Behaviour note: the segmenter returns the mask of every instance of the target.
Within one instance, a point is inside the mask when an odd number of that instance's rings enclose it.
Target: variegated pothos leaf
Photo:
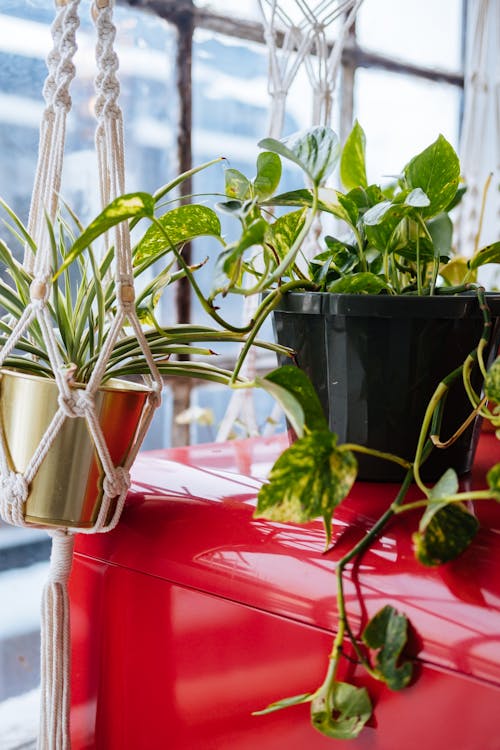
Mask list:
[[[327,431],[315,431],[296,441],[278,458],[271,471],[268,484],[263,485],[259,493],[255,516],[281,522],[305,523],[321,516],[324,521],[328,544],[331,537],[331,521],[334,510],[349,492],[355,480],[357,472],[357,461],[350,451],[337,447],[337,436]]]

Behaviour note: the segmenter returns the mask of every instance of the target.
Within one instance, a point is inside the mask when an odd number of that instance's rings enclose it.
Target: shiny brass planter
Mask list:
[[[84,418],[67,418],[32,482],[25,508],[25,519],[28,523],[58,526],[90,528],[96,520],[103,494],[102,486],[104,473]],[[58,407],[58,391],[55,381],[48,379],[2,369],[0,373],[0,424],[7,449],[10,469],[23,474]],[[130,450],[143,410],[148,392],[144,386],[124,381],[113,380],[105,384],[96,395],[96,410],[114,465],[123,465]]]

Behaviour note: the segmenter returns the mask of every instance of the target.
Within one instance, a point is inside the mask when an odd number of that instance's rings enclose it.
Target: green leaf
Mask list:
[[[357,225],[359,217],[359,211],[357,206],[355,202],[348,197],[339,192],[337,194],[338,201],[340,205],[345,211],[345,219],[354,229]]]
[[[332,282],[328,287],[328,291],[332,293],[363,294],[378,294],[390,288],[384,278],[369,272],[359,272],[341,278]]]
[[[353,454],[336,446],[337,436],[327,431],[315,431],[297,440],[278,458],[269,475],[269,483],[262,486],[259,492],[255,516],[281,522],[305,523],[319,517],[323,517],[328,545],[331,537],[331,521],[334,509],[348,494],[355,480],[357,471],[357,463]]]
[[[364,213],[363,218],[363,222],[365,226],[377,226],[389,220],[395,222],[394,226],[405,216],[410,213],[411,206],[406,205],[403,203],[394,203],[391,201],[386,200],[377,204]]]
[[[472,270],[489,263],[500,263],[500,241],[497,241],[479,250],[469,261],[469,268]]]
[[[310,380],[304,372],[298,367],[291,365],[285,365],[267,374],[263,380],[274,383],[287,390],[298,401],[302,408],[305,416],[305,425],[309,431],[317,431],[328,430],[328,424],[317,394]]]
[[[237,199],[242,201],[251,197],[251,183],[241,172],[235,169],[229,168],[225,170],[225,194],[230,198]]]
[[[312,698],[314,694],[310,693],[304,693],[277,701],[270,704],[264,709],[258,711],[252,712],[253,716],[265,715],[273,712],[279,710],[293,706],[311,702]]]
[[[58,278],[71,264],[77,258],[99,237],[105,234],[108,230],[122,222],[133,218],[152,217],[154,213],[154,198],[150,194],[138,192],[124,195],[115,199],[94,219],[76,240],[65,258],[63,263],[54,275],[54,280]]]
[[[359,257],[356,248],[330,236],[324,238],[328,249],[311,259],[309,266],[313,280],[318,284],[331,282],[340,276],[350,273],[359,267]]]
[[[445,210],[456,195],[460,178],[460,165],[458,157],[452,146],[441,134],[436,141],[410,161],[405,170],[406,181],[410,189],[421,188],[430,200],[430,204],[421,210],[422,216],[427,217],[433,216]]]
[[[489,488],[494,491],[499,492],[500,490],[500,463],[498,463],[489,470],[487,474],[487,480]]]
[[[361,637],[367,647],[378,651],[376,658],[376,675],[393,690],[399,690],[406,686],[411,679],[413,668],[411,662],[407,661],[399,664],[402,652],[407,642],[407,630],[408,622],[405,614],[399,614],[391,605],[386,605],[368,622]]]
[[[498,356],[489,368],[485,379],[484,388],[485,394],[489,400],[491,400],[500,403],[500,356]]]
[[[459,488],[458,478],[455,470],[450,468],[443,474],[435,485],[430,489],[429,497],[432,502],[431,507],[438,501],[445,499],[449,496],[457,493]],[[425,524],[427,520],[424,513],[424,516],[421,522]]]
[[[329,127],[318,126],[313,128],[295,133],[280,141],[272,138],[265,138],[259,142],[259,146],[282,156],[297,164],[310,178],[315,185],[319,185],[323,181],[332,173],[338,163],[340,152],[340,147],[337,135]]]
[[[266,237],[266,243],[271,245],[282,260],[285,257],[292,246],[296,238],[303,226],[305,219],[305,214],[303,209],[288,213],[276,219],[274,223],[269,226],[269,230]]]
[[[296,435],[300,438],[304,435],[305,414],[302,406],[296,397],[289,390],[278,383],[272,381],[265,378],[255,377],[255,384],[260,387],[268,393],[279,403]]]
[[[467,548],[474,537],[479,527],[477,519],[462,504],[456,503],[437,504],[432,514],[426,512],[426,525],[421,524],[418,532],[413,535],[416,558],[423,564],[429,566],[434,566],[447,562],[456,558]]]
[[[304,206],[311,207],[313,202],[312,193],[309,189],[303,188],[276,195],[264,202],[264,205],[269,206],[292,206],[297,207]]]
[[[245,228],[237,242],[229,246],[218,256],[212,278],[212,289],[210,295],[211,300],[219,293],[227,293],[230,287],[238,282],[239,277],[241,270],[243,253],[249,248],[262,243],[268,226],[267,222],[264,219],[260,218]]]
[[[340,163],[340,175],[342,183],[347,190],[351,190],[360,187],[365,189],[368,185],[366,171],[365,153],[366,139],[365,134],[362,128],[356,120],[343,148]]]
[[[270,152],[262,152],[257,159],[257,174],[253,184],[255,194],[259,200],[264,200],[272,195],[279,185],[282,170],[281,161],[277,154]]]
[[[452,251],[452,246],[453,224],[447,213],[440,213],[435,217],[426,222],[426,225],[433,242],[435,257],[441,257],[445,256],[449,257]]]
[[[415,188],[408,194],[405,200],[405,204],[412,207],[419,208],[426,207],[430,205],[430,201],[428,197],[421,188]]]
[[[20,263],[15,258],[6,244],[0,239],[0,261],[5,264],[16,286],[17,292],[22,302],[26,305],[28,304],[30,296],[29,290],[32,279]]]
[[[311,722],[315,729],[328,737],[335,739],[354,739],[359,735],[372,713],[372,706],[367,690],[363,688],[358,688],[345,682],[335,682],[331,692],[319,694],[311,703]]]
[[[189,204],[172,209],[157,219],[162,228],[156,224],[151,225],[135,248],[133,263],[136,267],[147,261],[149,265],[170,250],[172,246],[178,246],[201,236],[212,236],[222,241],[220,220],[215,212],[209,207],[198,204]]]

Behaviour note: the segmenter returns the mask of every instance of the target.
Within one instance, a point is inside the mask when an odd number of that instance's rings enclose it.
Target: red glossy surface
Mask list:
[[[436,749],[497,750],[500,746],[495,709],[500,703],[500,508],[489,503],[476,508],[484,525],[471,549],[458,561],[430,570],[415,563],[410,542],[418,517],[408,515],[395,527],[390,527],[347,577],[347,607],[356,628],[386,602],[407,613],[418,634],[413,647],[422,674],[412,687],[396,694],[358,674],[359,683],[366,683],[376,701],[374,721],[355,742],[331,742],[310,728],[305,705],[265,717],[250,717],[250,712],[277,698],[311,689],[321,680],[336,619],[334,563],[389,504],[396,489],[388,485],[359,484],[337,514],[333,551],[323,556],[323,532],[319,522],[303,527],[252,520],[256,490],[285,441],[274,438],[143,454],[135,464],[133,488],[119,528],[108,535],[78,538],[72,582],[72,622],[74,647],[73,750],[212,750],[268,750],[339,747],[388,750]],[[498,442],[485,435],[470,484],[484,487],[484,469],[500,459]],[[360,591],[367,611],[361,610]]]

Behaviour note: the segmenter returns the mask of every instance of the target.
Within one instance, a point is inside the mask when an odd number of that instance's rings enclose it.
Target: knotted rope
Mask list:
[[[321,0],[315,5],[310,5],[304,0],[283,3],[278,0],[258,0],[264,28],[264,36],[268,52],[268,88],[270,100],[268,135],[274,138],[282,136],[288,93],[302,65],[306,71],[313,91],[312,125],[330,125],[335,89],[343,50],[347,34],[355,19],[363,0]],[[232,394],[229,405],[218,431],[217,441],[226,441],[238,418],[245,424],[249,435],[258,434],[253,395],[250,390],[237,390]],[[321,232],[321,222],[318,216],[303,247],[304,256],[309,257],[317,253],[318,239]],[[251,381],[256,375],[256,355],[251,350],[240,373]],[[251,320],[258,306],[258,297],[249,295],[245,300],[243,315],[244,322]],[[281,414],[280,406],[275,405],[265,429],[264,434],[272,434]],[[333,28],[336,33],[333,39],[327,38],[327,31]]]
[[[70,85],[75,75],[76,32],[79,25],[78,10],[79,0],[66,0],[57,10],[51,29],[53,47],[47,59],[48,74],[44,88],[45,107],[40,128],[39,154],[29,219],[29,230],[36,243],[36,255],[29,246],[25,248],[24,267],[33,277],[30,302],[0,352],[0,367],[35,320],[39,325],[59,393],[57,410],[22,475],[10,468],[8,457],[9,453],[4,434],[0,429],[0,516],[8,523],[25,527],[24,508],[31,483],[66,420],[80,418],[86,421],[104,474],[102,503],[93,527],[89,529],[58,529],[51,531],[52,547],[49,577],[42,596],[41,647],[41,708],[38,750],[70,750],[69,715],[70,673],[69,610],[67,584],[70,573],[75,532],[86,533],[107,532],[118,523],[130,482],[130,469],[161,399],[162,381],[136,312],[129,229],[126,223],[117,226],[114,232],[116,304],[105,343],[101,350],[89,381],[83,388],[72,389],[67,379],[48,304],[53,274],[50,244],[45,216],[53,223],[56,217],[62,170],[67,116],[71,108]],[[150,369],[150,375],[145,378],[149,391],[132,446],[122,466],[114,466],[98,416],[95,401],[110,356],[127,323],[131,326]],[[97,33],[96,58],[97,63],[96,144],[101,198],[103,206],[124,192],[124,147],[122,114],[118,104],[119,86],[116,76],[118,60],[113,48],[115,36],[111,5],[105,0],[96,0],[92,10]]]
[[[479,0],[469,8],[467,34],[468,44],[465,69],[465,101],[460,149],[461,162],[467,190],[463,199],[457,224],[460,250],[463,255],[470,255],[474,249],[479,222],[483,189],[488,176],[492,171],[494,176],[487,203],[485,224],[489,226],[481,242],[494,242],[500,215],[500,195],[496,187],[500,178],[500,67],[498,63],[498,50],[500,43],[500,1]]]

